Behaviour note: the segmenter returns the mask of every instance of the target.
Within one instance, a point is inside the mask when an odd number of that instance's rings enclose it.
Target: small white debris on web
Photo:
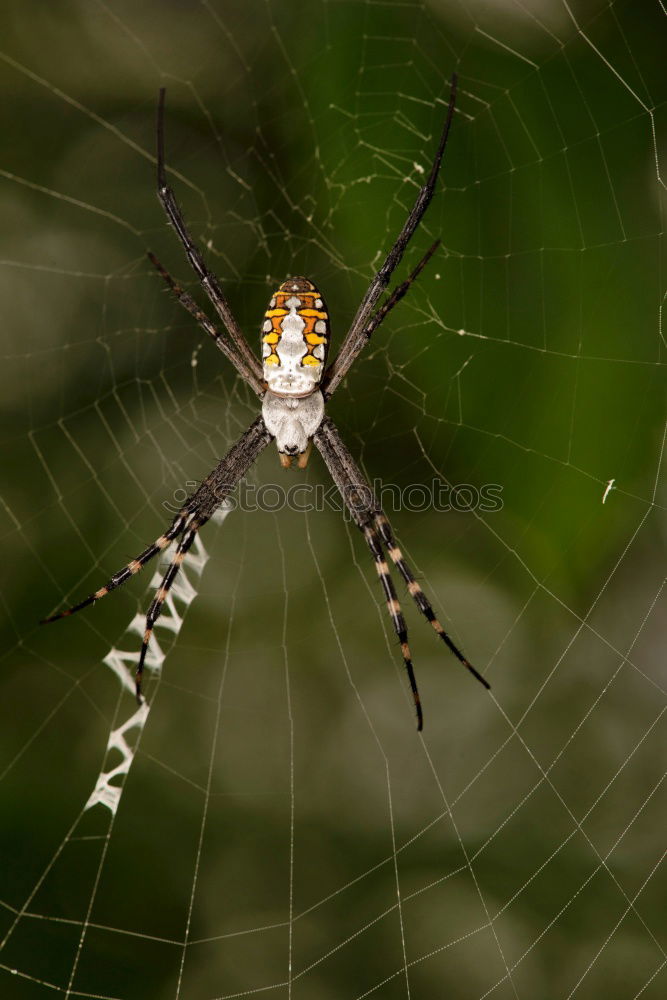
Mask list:
[[[413,163],[413,167],[416,172],[423,175],[425,171],[424,172],[424,167],[415,161]]]
[[[603,505],[605,503],[609,494],[614,488],[615,479],[613,478],[608,481],[605,489],[602,500]]]
[[[201,343],[192,351],[190,364],[193,369],[198,366],[198,356],[201,349],[202,345]]]
[[[440,280],[441,276],[440,273],[436,273],[434,276],[435,280]]]

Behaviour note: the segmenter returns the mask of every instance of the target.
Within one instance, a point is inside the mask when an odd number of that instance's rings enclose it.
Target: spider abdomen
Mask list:
[[[263,373],[269,389],[277,396],[290,397],[306,397],[316,390],[322,378],[330,337],[329,318],[324,299],[314,284],[304,277],[292,277],[285,280],[271,298],[262,326]]]

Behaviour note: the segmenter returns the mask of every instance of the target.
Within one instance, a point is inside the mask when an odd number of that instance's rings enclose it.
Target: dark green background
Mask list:
[[[4,3],[0,15],[0,50],[3,477],[2,845],[0,995],[15,1000],[64,996],[164,1000],[260,995],[295,998],[594,998],[655,1000],[664,995],[664,661],[660,625],[664,555],[664,337],[665,17],[658,3],[328,3],[211,3]],[[502,485],[502,512],[397,512],[395,531],[455,637],[493,684],[490,696],[467,677],[405,601],[425,713],[424,741],[417,736],[399,658],[364,542],[337,513],[235,513],[203,537],[211,559],[159,683],[150,689],[151,714],[114,823],[102,808],[81,815],[104,758],[108,734],[133,708],[101,661],[113,644],[128,649],[124,628],[149,599],[141,580],[72,621],[39,630],[39,617],[89,592],[160,532],[173,493],[204,476],[256,413],[256,404],[212,345],[163,290],[144,255],[150,247],[184,283],[192,277],[154,196],[154,119],[157,88],[168,87],[168,157],[181,204],[253,345],[272,285],[290,273],[308,273],[327,297],[336,344],[413,200],[441,125],[452,70],[460,73],[459,105],[438,193],[399,273],[403,277],[437,235],[443,246],[329,407],[368,475],[402,486],[432,481]],[[253,473],[253,483],[289,482],[270,447]],[[313,458],[307,481],[326,482],[322,462]]]

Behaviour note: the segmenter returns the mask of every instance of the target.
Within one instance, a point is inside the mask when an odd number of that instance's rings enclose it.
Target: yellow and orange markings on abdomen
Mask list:
[[[324,366],[328,350],[330,335],[329,318],[325,303],[317,287],[305,277],[287,278],[270,299],[269,307],[265,313],[262,329],[262,342],[272,349],[263,359],[264,364],[281,365],[277,349],[283,334],[283,323],[286,316],[295,314],[302,320],[303,326],[301,333],[304,343],[305,351],[300,365],[308,367]],[[317,346],[321,348],[315,356],[314,351]]]

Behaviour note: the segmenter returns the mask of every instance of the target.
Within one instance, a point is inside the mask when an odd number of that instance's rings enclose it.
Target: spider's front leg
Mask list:
[[[364,478],[332,421],[325,417],[314,438],[315,443],[356,524],[363,533],[375,561],[377,572],[386,597],[388,610],[400,644],[414,699],[418,722],[418,729],[422,729],[422,712],[407,640],[407,629],[384,554],[384,549],[405,580],[410,595],[420,612],[458,660],[487,690],[490,684],[467,659],[438,620],[429,601],[397,545],[389,522],[371,488]]]
[[[194,493],[190,496],[172,522],[171,526],[138,556],[120,570],[102,587],[81,602],[59,613],[42,620],[43,624],[69,616],[102,598],[138,573],[148,561],[178,539],[175,553],[165,572],[146,617],[146,626],[136,674],[136,698],[141,701],[141,684],[144,664],[154,625],[161,613],[163,605],[199,530],[212,516],[248,470],[271,439],[271,435],[260,415],[241,436]]]

